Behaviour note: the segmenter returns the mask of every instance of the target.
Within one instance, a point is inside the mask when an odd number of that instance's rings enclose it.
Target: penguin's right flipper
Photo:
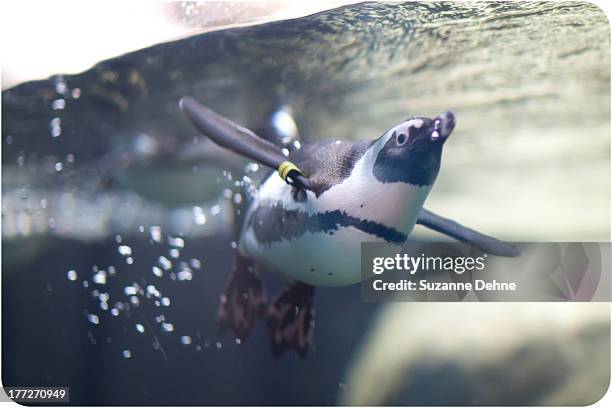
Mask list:
[[[256,320],[264,315],[266,309],[267,297],[260,277],[256,266],[251,260],[237,253],[234,264],[229,283],[223,295],[221,296],[218,315],[218,325],[220,333],[229,328],[240,340],[245,340],[248,336]]]
[[[271,342],[273,354],[277,356],[286,350],[295,349],[303,358],[313,343],[314,315],[313,300],[315,288],[308,284],[296,281],[284,289],[281,293],[269,307],[268,312],[268,325],[271,330]]]
[[[193,98],[186,96],[180,99],[179,105],[194,127],[207,136],[215,143],[240,155],[251,159],[277,171],[286,182],[300,189],[310,189],[309,181],[293,163],[289,162],[286,156],[282,152],[281,148],[260,137],[250,130],[235,123],[200,104]]]
[[[473,245],[484,252],[489,254],[507,257],[515,257],[520,255],[520,249],[514,245],[486,235],[464,226],[452,220],[440,216],[423,208],[418,215],[417,223],[435,231],[459,240]]]

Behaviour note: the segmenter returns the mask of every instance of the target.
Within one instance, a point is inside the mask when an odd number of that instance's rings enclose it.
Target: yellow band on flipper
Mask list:
[[[287,178],[290,172],[293,170],[297,171],[299,174],[303,175],[303,174],[299,168],[293,163],[289,161],[283,161],[278,167],[278,173],[283,180],[287,182]]]

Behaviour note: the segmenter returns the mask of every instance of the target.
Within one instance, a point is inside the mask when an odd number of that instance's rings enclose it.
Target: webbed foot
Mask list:
[[[267,298],[263,285],[256,267],[250,259],[237,254],[235,259],[234,268],[228,285],[225,293],[221,296],[218,315],[218,324],[220,333],[229,328],[239,339],[243,340],[247,338],[257,318],[263,317],[266,308]]]
[[[303,358],[313,343],[314,315],[313,301],[314,293],[314,287],[310,285],[300,282],[295,282],[283,290],[281,293],[268,308],[268,325],[272,331],[271,336],[271,340],[272,350],[274,355],[279,355],[286,350],[295,349]]]

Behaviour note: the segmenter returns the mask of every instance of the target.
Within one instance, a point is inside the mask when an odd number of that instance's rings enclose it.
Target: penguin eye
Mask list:
[[[398,146],[402,146],[407,142],[408,138],[404,133],[401,133],[396,136],[396,142]]]

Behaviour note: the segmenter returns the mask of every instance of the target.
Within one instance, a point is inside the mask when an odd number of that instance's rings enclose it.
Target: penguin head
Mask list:
[[[432,185],[436,178],[440,168],[442,149],[445,142],[455,127],[455,118],[452,112],[445,112],[433,119],[421,117],[411,118],[391,129],[379,139],[379,143],[375,143],[380,150],[376,154],[373,170],[374,176],[380,181],[384,183],[402,182],[419,186]]]

